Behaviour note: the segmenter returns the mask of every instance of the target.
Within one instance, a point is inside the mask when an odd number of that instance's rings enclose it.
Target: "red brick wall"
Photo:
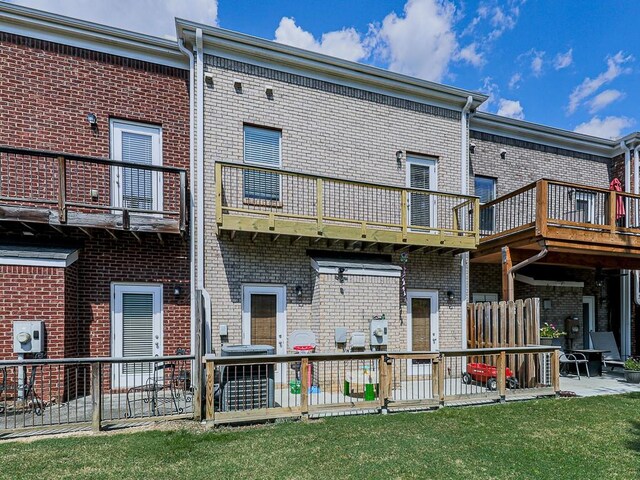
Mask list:
[[[17,36],[0,32],[0,145],[55,151],[108,158],[110,149],[109,118],[116,118],[150,123],[162,126],[163,165],[189,168],[189,101],[188,71]],[[48,244],[70,242],[83,247],[78,261],[65,273],[63,269],[47,269],[36,277],[14,279],[15,275],[0,279],[0,357],[11,352],[10,324],[2,320],[16,315],[41,316],[51,322],[62,322],[67,315],[68,329],[49,338],[47,356],[105,356],[110,354],[110,287],[112,282],[162,283],[164,287],[164,313],[165,353],[173,353],[177,347],[189,347],[190,317],[188,240],[177,236],[163,236],[163,245],[154,234],[141,234],[141,244],[129,233],[119,232],[117,241],[103,231],[93,230],[91,238],[69,228],[64,239],[51,230],[41,241]],[[41,162],[26,161],[22,172],[15,170],[9,179],[13,185],[47,194],[46,179],[51,179],[54,167]],[[68,184],[82,185],[84,190],[69,195],[71,199],[86,201],[88,173],[83,180],[79,171],[68,173]],[[93,131],[85,118],[90,111],[98,116],[98,129]],[[91,174],[92,183],[105,177],[98,170]],[[36,181],[27,181],[25,171],[39,175]],[[178,298],[173,295],[175,285],[182,285],[182,293]],[[58,288],[66,281],[69,286],[66,292]],[[54,285],[58,289],[54,300],[50,291]],[[165,188],[165,207],[171,204]],[[18,300],[24,297],[30,298],[24,305]],[[108,195],[100,184],[101,197]]]

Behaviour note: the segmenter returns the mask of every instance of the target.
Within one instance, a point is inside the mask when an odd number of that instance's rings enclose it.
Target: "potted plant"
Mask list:
[[[625,361],[624,366],[625,380],[630,383],[634,383],[636,384],[640,383],[640,357],[630,357]]]
[[[551,345],[560,346],[562,345],[561,338],[562,336],[566,335],[566,332],[559,330],[556,325],[551,323],[545,322],[540,329],[540,345]]]

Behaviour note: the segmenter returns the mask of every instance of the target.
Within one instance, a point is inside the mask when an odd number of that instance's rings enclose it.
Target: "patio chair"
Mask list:
[[[579,381],[581,379],[579,369],[580,365],[584,365],[588,378],[590,378],[589,365],[588,360],[584,354],[576,352],[572,353],[566,353],[560,350],[560,355],[559,359],[560,363],[560,373],[568,373],[568,367],[574,364],[576,371]]]
[[[612,371],[616,367],[624,367],[624,360],[621,356],[613,334],[613,332],[598,332],[590,331],[590,336],[593,347],[593,349],[606,351],[601,358],[605,367],[609,367]]]
[[[137,400],[141,400],[146,404],[150,404],[150,411],[153,416],[160,416],[159,403],[172,403],[176,413],[180,414],[185,411],[177,405],[177,397],[175,389],[176,382],[175,371],[176,367],[175,363],[170,363],[162,362],[160,363],[154,363],[153,368],[152,377],[149,377],[144,384],[132,387],[127,390],[126,395],[127,410],[126,417],[133,418],[133,414],[132,403]],[[165,390],[169,390],[169,398],[158,395]],[[142,398],[136,399],[136,393],[142,393]],[[168,381],[165,380],[166,372],[170,372]]]

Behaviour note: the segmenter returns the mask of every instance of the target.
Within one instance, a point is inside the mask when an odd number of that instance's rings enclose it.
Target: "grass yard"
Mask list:
[[[378,415],[335,418],[306,422],[290,422],[246,428],[208,430],[193,426],[177,431],[151,431],[50,439],[0,444],[0,478],[75,478],[197,479],[214,478],[346,478],[511,479],[640,479],[640,393],[631,395],[535,401],[470,408],[450,408],[428,413]]]

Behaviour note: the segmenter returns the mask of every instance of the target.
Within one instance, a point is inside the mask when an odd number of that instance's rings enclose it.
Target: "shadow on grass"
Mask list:
[[[630,431],[632,438],[627,442],[627,446],[632,450],[636,452],[640,452],[640,420],[632,420],[630,424]],[[640,393],[634,393],[627,396],[634,400],[640,400]]]

